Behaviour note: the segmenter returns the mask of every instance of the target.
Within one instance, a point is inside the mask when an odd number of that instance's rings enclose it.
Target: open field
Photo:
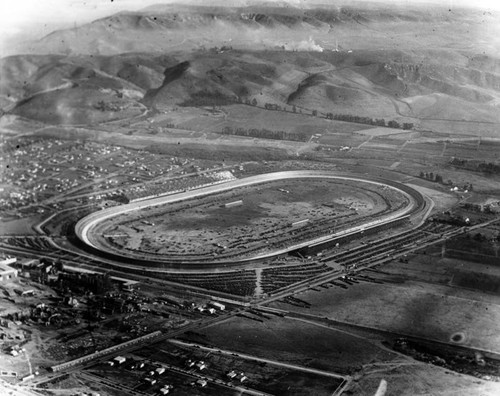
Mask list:
[[[347,290],[334,288],[318,292],[310,291],[297,296],[313,305],[307,312],[345,322],[404,335],[415,336],[446,343],[453,343],[452,336],[458,332],[466,334],[463,345],[483,350],[499,353],[497,332],[500,319],[500,306],[495,303],[481,302],[455,294],[451,295],[446,288],[440,288],[427,285],[408,283],[404,285],[380,285],[363,283],[351,287]],[[277,303],[271,306],[300,311],[302,309]]]
[[[187,334],[182,338],[205,345],[212,346],[257,356],[301,365],[322,370],[348,374],[355,368],[371,362],[385,362],[398,361],[398,354],[382,348],[375,342],[324,326],[320,326],[287,318],[280,318],[267,314],[267,318],[261,322],[244,318],[236,318],[221,324],[200,331],[201,336]]]
[[[361,283],[353,284],[346,289],[336,287],[297,294],[298,298],[311,305],[308,309],[279,302],[271,305],[286,310],[325,317],[344,322],[397,334],[432,340],[452,345],[457,343],[461,345],[498,354],[499,341],[497,336],[500,311],[500,302],[498,291],[499,270],[497,245],[486,240],[481,242],[472,236],[466,237],[460,236],[418,254],[410,256],[405,260],[394,261],[379,269],[372,269],[363,273],[381,283],[367,283],[360,277]],[[477,231],[488,238],[488,232],[494,235],[498,232],[494,226]],[[463,335],[457,342],[452,336],[458,333]]]
[[[379,336],[363,334],[357,336],[355,332],[336,329],[335,325],[286,318],[282,319],[265,319],[262,323],[242,318],[203,330],[200,335],[186,335],[185,338],[204,345],[209,345],[218,348],[225,348],[271,359],[275,358],[324,370],[334,370],[341,373],[352,373],[354,379],[344,393],[366,396],[372,396],[376,390],[381,379],[386,379],[388,383],[387,394],[392,396],[403,395],[411,396],[418,392],[425,394],[436,392],[446,395],[459,395],[464,388],[471,392],[492,396],[496,394],[500,388],[498,383],[479,380],[468,376],[462,376],[440,367],[426,365],[398,354],[383,347]]]

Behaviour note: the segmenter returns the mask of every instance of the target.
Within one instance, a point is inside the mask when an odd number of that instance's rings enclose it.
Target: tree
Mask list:
[[[473,239],[479,242],[483,241],[485,239],[483,235],[480,233],[478,233],[474,235]]]
[[[225,134],[230,135],[234,134],[233,128],[230,126],[225,126],[223,129],[222,133]]]
[[[388,127],[397,129],[400,128],[400,124],[397,122],[393,120],[392,120],[387,123],[387,125]]]
[[[313,116],[317,116],[317,110],[313,110],[312,113]]]
[[[106,102],[105,104],[104,100],[100,100],[102,101],[98,101],[96,105],[94,106],[97,110],[104,111],[106,110]]]
[[[257,100],[254,98],[253,98],[251,103],[253,107],[254,106],[257,106]]]

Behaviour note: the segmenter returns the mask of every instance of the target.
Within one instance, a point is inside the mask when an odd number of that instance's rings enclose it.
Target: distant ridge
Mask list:
[[[452,39],[458,33],[464,36],[464,43],[469,39],[471,33],[483,29],[490,34],[496,33],[487,26],[498,22],[498,15],[484,14],[477,10],[454,8],[452,12],[442,6],[429,8],[417,6],[408,7],[388,6],[363,2],[346,5],[342,2],[325,5],[299,2],[300,7],[285,3],[257,3],[238,1],[234,7],[222,7],[216,3],[199,5],[181,4],[168,4],[149,6],[138,12],[121,12],[75,28],[56,31],[35,42],[21,47],[18,51],[42,54],[80,54],[107,55],[136,52],[147,52],[160,53],[175,50],[190,50],[202,47],[219,46],[229,39],[232,46],[244,49],[266,49],[292,41],[303,40],[310,36],[321,41],[326,48],[333,48],[336,39],[345,48],[366,49],[370,46],[379,47],[389,46],[403,48],[426,45],[427,35],[438,31],[438,38],[428,44],[435,46],[443,32],[443,25]],[[408,36],[405,32],[420,29],[425,37]],[[423,24],[429,24],[423,31]],[[468,31],[469,37],[464,35]]]

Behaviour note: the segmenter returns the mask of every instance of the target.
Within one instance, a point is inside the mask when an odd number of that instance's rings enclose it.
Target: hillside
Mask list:
[[[197,106],[255,102],[262,107],[270,103],[291,109],[293,105],[298,111],[354,115],[411,122],[418,126],[421,121],[434,120],[477,121],[491,123],[500,123],[500,58],[490,53],[498,41],[488,39],[499,30],[492,25],[498,16],[477,11],[416,8],[394,8],[333,7],[329,8],[249,7],[230,8],[169,5],[150,7],[138,13],[120,13],[74,29],[55,32],[37,42],[37,50],[49,55],[16,55],[0,59],[0,105],[3,111],[48,123],[81,124],[131,118],[149,109],[177,106]]]
[[[219,105],[256,100],[260,106],[270,103],[296,107],[305,111],[327,112],[393,119],[439,119],[500,122],[500,116],[497,107],[500,102],[500,77],[495,59],[483,57],[481,64],[471,55],[453,53],[441,55],[449,60],[444,66],[439,63],[433,53],[423,51],[416,55],[408,52],[394,51],[318,52],[265,51],[251,52],[229,50],[224,52],[204,51],[176,55],[126,54],[115,56],[14,56],[0,60],[0,70],[9,79],[2,79],[0,90],[3,109],[22,116],[50,123],[60,123],[76,116],[52,116],[63,101],[66,110],[76,107],[96,114],[79,117],[78,124],[86,120],[103,120],[129,117],[128,109],[158,108],[180,105],[188,106]],[[101,101],[111,104],[106,107],[99,106]]]

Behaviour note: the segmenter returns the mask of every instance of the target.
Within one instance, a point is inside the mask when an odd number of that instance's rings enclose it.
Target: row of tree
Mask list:
[[[494,213],[490,205],[483,205],[475,203],[470,203],[466,202],[460,205],[462,207],[467,210],[477,212],[483,212],[487,214],[491,214]]]
[[[387,121],[383,119],[375,119],[368,117],[357,116],[349,114],[335,114],[331,112],[327,112],[325,117],[326,119],[357,123],[392,128],[397,129],[410,130],[414,128],[414,123],[403,123],[401,124],[396,121],[392,120]],[[274,103],[265,103],[263,107],[267,110],[280,111],[290,111],[286,106],[282,106]],[[250,102],[248,99],[245,103],[249,105],[257,106],[257,102],[255,98]],[[312,116],[318,116],[318,111],[314,109],[310,112]],[[297,109],[295,105],[291,107],[291,113],[297,113]]]
[[[260,129],[255,128],[247,129],[239,127],[235,129],[229,126],[223,128],[221,133],[225,135],[230,135],[245,136],[265,139],[280,140],[300,141],[302,142],[307,141],[308,137],[309,136],[298,133],[279,130],[269,130],[264,128]]]
[[[436,173],[435,175],[433,172],[425,172],[421,171],[419,175],[419,177],[425,179],[442,184],[445,184],[442,176]],[[451,185],[453,181],[449,180],[448,180],[447,184]]]
[[[469,170],[487,173],[492,174],[500,174],[500,165],[492,162],[486,162],[482,161],[461,159],[454,157],[450,162],[451,165],[461,168]]]
[[[413,123],[403,123],[401,124],[394,120],[390,120],[386,123],[385,119],[375,119],[368,117],[364,117],[347,114],[334,114],[330,112],[325,115],[327,119],[358,123],[376,126],[387,127],[397,129],[401,129],[408,130],[413,129],[414,125]]]
[[[191,98],[183,102],[180,106],[221,106],[236,103],[240,103],[256,107],[260,106],[256,99],[229,96],[217,91],[210,91],[204,90],[191,95]],[[328,119],[356,123],[407,130],[414,129],[414,123],[399,123],[393,120],[375,119],[368,117],[357,116],[349,114],[335,114],[329,111],[324,118]],[[265,102],[264,107],[266,110],[281,111],[297,113],[297,106],[293,105],[289,108],[285,105],[278,105],[280,104]],[[310,114],[316,118],[319,112],[314,108]],[[104,110],[104,102],[95,107]],[[300,109],[298,111],[302,113]]]
[[[449,179],[445,182],[443,178],[440,174],[435,174],[432,172],[425,172],[421,171],[419,175],[420,178],[435,182],[441,184],[450,186],[454,184],[453,183],[451,179]],[[473,187],[472,183],[467,183],[462,186],[462,190],[472,191]]]
[[[103,101],[105,100],[101,100],[92,106],[96,109],[103,112],[106,111],[110,111],[117,112],[123,109],[118,105],[119,104]]]

